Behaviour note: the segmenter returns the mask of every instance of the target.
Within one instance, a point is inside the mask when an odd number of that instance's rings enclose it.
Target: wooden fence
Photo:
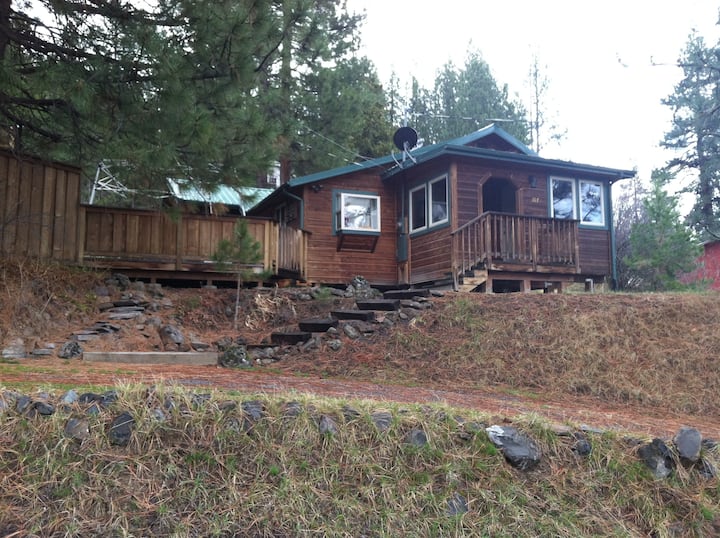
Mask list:
[[[167,277],[216,272],[217,268],[212,256],[222,239],[232,239],[238,218],[200,215],[184,213],[173,216],[161,211],[101,207],[80,204],[80,171],[75,168],[14,155],[8,152],[0,152],[0,254],[26,256],[73,263],[92,267],[162,273]],[[306,240],[304,232],[281,228],[272,220],[244,217],[249,234],[261,244],[263,258],[257,267],[274,274],[285,272],[305,276]]]
[[[0,151],[0,254],[28,256],[52,260],[76,263],[80,261],[81,226],[79,213],[80,173],[79,169],[61,164],[44,162],[33,158],[14,154],[8,151]]]

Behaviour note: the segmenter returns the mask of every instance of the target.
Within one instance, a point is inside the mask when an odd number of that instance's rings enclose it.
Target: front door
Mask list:
[[[483,184],[482,191],[482,212],[497,212],[514,214],[517,212],[516,197],[516,190],[512,182],[506,179],[500,178],[491,178]]]

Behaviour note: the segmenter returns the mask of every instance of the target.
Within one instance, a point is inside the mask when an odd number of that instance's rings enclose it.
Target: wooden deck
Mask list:
[[[167,279],[230,280],[236,278],[232,272],[222,271],[213,261],[213,255],[221,239],[232,239],[238,217],[223,217],[184,213],[173,215],[163,211],[91,206],[80,203],[80,172],[77,168],[0,150],[0,255],[38,258],[96,268],[127,271],[137,275]],[[270,274],[304,278],[306,267],[307,234],[300,230],[281,228],[270,219],[241,217],[247,222],[249,234],[262,246],[262,261],[248,268]]]
[[[468,274],[477,269],[509,273],[562,274],[574,275],[580,273],[578,231],[578,220],[563,220],[489,212],[481,215],[462,226],[452,233],[452,263],[454,279],[459,275]]]

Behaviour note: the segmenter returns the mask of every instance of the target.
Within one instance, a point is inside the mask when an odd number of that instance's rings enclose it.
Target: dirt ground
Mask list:
[[[342,350],[333,352],[323,348],[294,353],[271,364],[249,368],[235,368],[93,363],[79,359],[37,358],[0,364],[0,387],[20,383],[24,386],[106,386],[124,382],[177,383],[199,390],[213,388],[276,394],[299,392],[342,398],[421,403],[442,402],[454,407],[475,409],[489,414],[499,421],[509,421],[521,414],[534,413],[554,423],[624,431],[639,435],[670,437],[682,426],[696,426],[705,436],[720,439],[720,424],[712,407],[691,406],[688,412],[662,405],[663,400],[644,396],[623,396],[628,390],[607,391],[607,398],[567,382],[573,389],[552,385],[553,368],[537,343],[528,353],[535,370],[515,378],[506,363],[494,377],[445,362],[442,352],[428,346],[424,337],[447,346],[447,351],[458,348],[469,335],[462,323],[447,319],[446,307],[458,297],[452,293],[433,300],[434,308],[423,311],[417,320],[410,319],[357,340],[344,339]],[[119,328],[118,332],[83,343],[84,351],[156,351],[161,347],[155,324],[164,322],[178,326],[187,337],[212,345],[223,337],[258,345],[269,338],[270,332],[295,330],[299,319],[326,316],[330,310],[352,307],[354,300],[324,293],[312,300],[302,296],[309,290],[244,290],[239,303],[237,327],[234,323],[235,290],[163,289],[162,296],[151,298],[143,293],[135,293],[155,306],[137,319],[112,322]],[[602,297],[545,298],[513,296],[472,298],[471,304],[482,309],[501,308],[507,318],[499,323],[511,326],[513,319],[532,311],[535,318],[522,320],[523,329],[543,323],[559,311],[569,311],[575,320],[604,309]],[[63,294],[55,293],[44,304],[43,340],[59,346],[74,333],[106,317],[97,306],[108,298],[71,290]],[[652,300],[619,297],[612,300],[618,312],[636,312],[639,304],[648,303],[648,311],[667,322],[668,315],[657,313],[665,299]],[[37,321],[6,297],[3,312],[15,313],[12,321],[5,317],[5,325],[37,329]],[[524,351],[508,348],[500,351],[520,364]],[[668,342],[637,342],[637,348],[669,348]],[[500,328],[485,325],[489,340]],[[552,329],[545,327],[545,341]],[[647,369],[637,357],[638,368]],[[706,342],[708,348],[715,347],[716,342]],[[548,355],[555,352],[545,343]],[[612,318],[623,326],[616,313]],[[614,370],[612,361],[605,369]]]
[[[314,375],[291,375],[267,369],[240,369],[205,366],[131,365],[99,363],[52,358],[36,360],[37,372],[5,370],[0,383],[36,383],[39,388],[51,385],[71,386],[109,386],[119,383],[176,383],[195,390],[212,389],[224,389],[260,394],[286,395],[293,393],[306,393],[343,399],[365,399],[381,402],[422,403],[440,403],[459,408],[474,409],[490,415],[497,421],[510,422],[519,415],[533,413],[557,425],[585,426],[590,428],[607,429],[651,437],[672,437],[682,425],[696,427],[707,437],[720,439],[720,424],[715,420],[678,414],[671,414],[637,406],[610,405],[592,398],[572,397],[545,397],[540,394],[515,394],[507,387],[497,387],[480,390],[464,388],[460,390],[397,385],[349,379],[324,379]]]

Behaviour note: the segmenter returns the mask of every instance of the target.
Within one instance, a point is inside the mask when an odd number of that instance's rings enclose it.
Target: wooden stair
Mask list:
[[[460,276],[458,287],[458,292],[470,292],[475,291],[483,284],[487,282],[488,278],[488,273],[486,269],[473,269]]]

